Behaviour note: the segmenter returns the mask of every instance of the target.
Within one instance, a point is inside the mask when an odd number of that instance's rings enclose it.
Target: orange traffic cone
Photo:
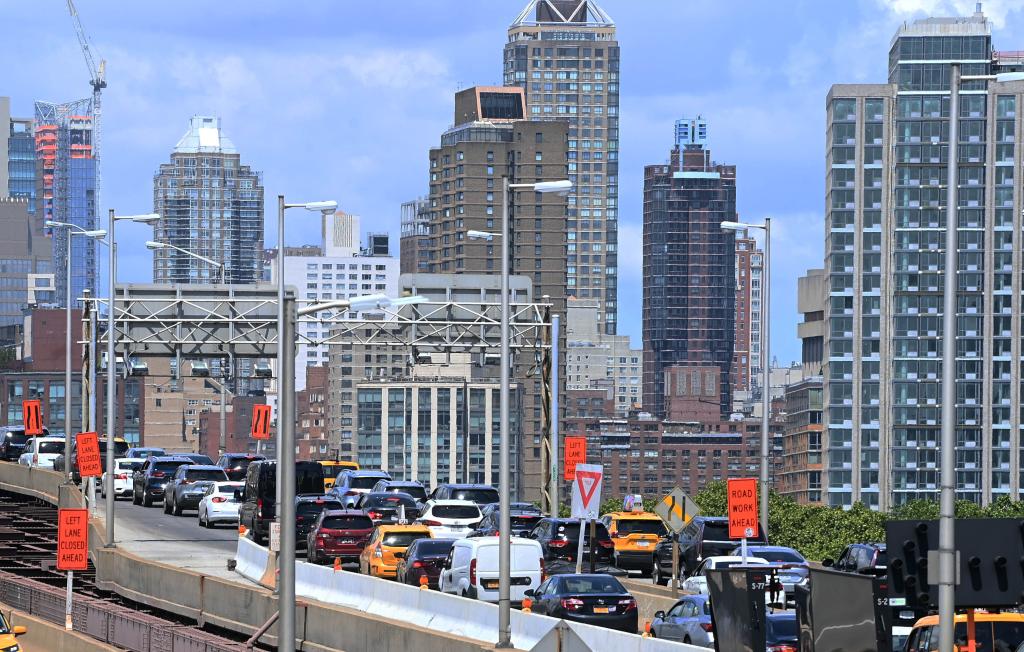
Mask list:
[[[238,532],[240,537],[244,537],[247,533],[247,529],[246,528],[243,524],[239,524],[238,528]]]
[[[532,613],[532,599],[528,597],[525,597],[522,602],[522,612],[527,613]]]
[[[651,635],[651,621],[647,620],[644,625],[644,630],[642,634],[642,638],[649,638]]]
[[[341,561],[339,556],[334,559],[333,568],[336,572],[337,571],[341,570]]]
[[[420,589],[429,589],[429,582],[428,578],[425,574],[420,576],[419,581],[419,585]]]

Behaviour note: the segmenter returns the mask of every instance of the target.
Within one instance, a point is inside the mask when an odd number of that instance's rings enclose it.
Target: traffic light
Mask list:
[[[955,529],[955,548],[957,552],[955,602],[957,608],[1003,608],[1019,606],[1024,600],[1024,520],[1007,518],[1003,519],[957,519]],[[936,519],[917,521],[891,521],[886,524],[886,535],[889,558],[889,595],[892,606],[938,607],[937,562],[939,523]]]

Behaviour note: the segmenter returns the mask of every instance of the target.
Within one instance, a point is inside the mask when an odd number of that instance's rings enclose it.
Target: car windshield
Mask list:
[[[387,493],[385,494],[374,494],[368,496],[364,507],[371,508],[379,507],[384,508],[392,508],[397,509],[403,505],[407,508],[416,508],[416,502],[408,496],[394,493]]]
[[[190,469],[185,472],[185,478],[191,482],[224,480],[225,478],[223,471],[211,469]]]
[[[423,487],[416,485],[400,485],[398,486],[389,486],[384,489],[384,491],[391,492],[400,492],[408,494],[418,501],[425,501],[426,497],[426,491]]]
[[[327,529],[352,530],[369,530],[373,528],[373,523],[368,517],[360,515],[355,516],[328,516],[324,518],[321,527]]]
[[[336,510],[344,508],[339,501],[330,501],[322,500],[320,501],[307,501],[299,502],[296,507],[296,515],[306,517],[312,515],[316,515],[325,510]]]
[[[185,456],[191,459],[193,464],[213,465],[213,462],[208,456],[200,454],[189,454]]]
[[[355,467],[334,464],[330,464],[323,462],[321,464],[324,479],[332,479],[336,477],[339,472],[347,468],[353,468]]]
[[[351,488],[356,489],[372,489],[381,478],[378,476],[356,476],[351,477],[350,484]]]
[[[117,463],[120,470],[129,470],[134,471],[141,467],[143,463],[140,461],[122,461]]]
[[[785,617],[787,618],[768,618],[768,637],[770,642],[780,641],[797,640],[799,635],[799,630],[796,618]]]
[[[884,567],[888,565],[887,556],[887,550],[878,550],[875,558],[874,565],[878,567]]]
[[[414,541],[418,539],[431,537],[427,532],[392,532],[384,535],[381,544],[388,547],[399,547],[406,548]]]
[[[532,525],[542,517],[538,514],[517,514],[513,511],[510,517],[511,523],[515,525]]]
[[[248,467],[256,458],[250,457],[240,457],[236,458],[229,458],[225,467],[234,469],[238,468],[243,469],[247,469]]]
[[[40,441],[37,452],[47,454],[55,454],[62,453],[64,449],[64,442],[54,442]]]
[[[557,528],[558,535],[561,535],[572,541],[578,541],[580,526],[578,522],[567,523],[559,524]],[[609,537],[607,530],[604,525],[599,523],[596,526],[597,539],[608,539]],[[585,540],[590,540],[589,525],[585,534]]]
[[[613,577],[607,576],[578,576],[576,577],[564,577],[559,580],[560,593],[585,594],[625,593],[627,592],[620,582]]]
[[[23,445],[27,442],[28,436],[23,432],[18,432],[8,431],[5,436],[7,441],[16,445]]]
[[[435,505],[431,511],[432,516],[440,518],[461,519],[473,519],[480,518],[480,512],[477,507],[468,505]]]
[[[728,535],[728,527],[727,523],[721,522],[708,522],[704,524],[703,539],[707,541],[729,541],[730,539]]]
[[[749,555],[758,557],[774,563],[805,563],[806,561],[800,554],[794,551],[782,550],[753,549],[749,551]]]
[[[153,465],[152,470],[167,473],[172,473],[180,466],[188,463],[183,461],[170,461],[166,462],[158,462]]]
[[[467,500],[481,505],[498,502],[500,500],[498,492],[494,489],[490,488],[476,488],[472,489],[453,489],[451,498],[457,500]]]
[[[617,530],[619,535],[640,534],[653,534],[660,537],[665,535],[665,526],[661,520],[649,519],[620,519],[617,523]]]
[[[432,541],[423,540],[417,546],[416,552],[420,556],[434,556],[447,555],[453,546],[454,542],[446,540]]]

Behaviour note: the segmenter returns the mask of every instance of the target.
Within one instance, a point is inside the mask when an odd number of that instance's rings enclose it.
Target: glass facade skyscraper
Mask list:
[[[618,259],[619,51],[614,21],[592,0],[531,0],[508,29],[508,41],[504,49],[504,84],[526,90],[529,120],[563,120],[568,122],[568,176],[575,186],[568,198],[567,296],[596,299],[600,302],[599,317],[605,333],[616,334]]]
[[[194,116],[190,121],[188,130],[171,153],[171,162],[162,164],[154,178],[154,211],[163,217],[155,226],[155,239],[222,263],[225,267],[227,283],[258,283],[263,277],[263,243],[264,191],[260,173],[241,163],[239,154],[233,143],[222,133],[219,117]],[[219,283],[219,268],[172,249],[158,249],[153,252],[153,274],[155,283]]]
[[[1024,82],[965,81],[960,88],[959,138],[953,149],[959,164],[957,218],[958,248],[956,333],[943,333],[944,258],[951,63],[960,63],[962,75],[990,74],[1019,67],[1018,53],[993,52],[989,22],[979,13],[967,18],[929,18],[901,26],[889,51],[889,84],[833,85],[828,97],[826,237],[827,278],[825,392],[827,502],[847,507],[857,500],[880,510],[916,499],[938,500],[942,364],[956,364],[957,497],[985,504],[1001,494],[1018,498],[1022,487],[1021,404],[1022,305],[1021,258],[1022,206],[1019,114],[1024,102]],[[956,336],[956,361],[942,360],[943,338]]]

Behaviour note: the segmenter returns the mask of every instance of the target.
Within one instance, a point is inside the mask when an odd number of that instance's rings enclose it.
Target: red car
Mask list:
[[[425,538],[414,541],[406,551],[404,558],[399,561],[396,578],[398,582],[419,586],[421,576],[426,576],[430,588],[437,589],[440,573],[451,550],[455,541],[454,539],[441,539]]]
[[[340,558],[342,562],[357,562],[361,553],[369,540],[374,527],[372,520],[363,512],[356,510],[328,510],[322,512],[307,536],[307,558],[310,563],[321,564],[331,563],[336,558]]]

